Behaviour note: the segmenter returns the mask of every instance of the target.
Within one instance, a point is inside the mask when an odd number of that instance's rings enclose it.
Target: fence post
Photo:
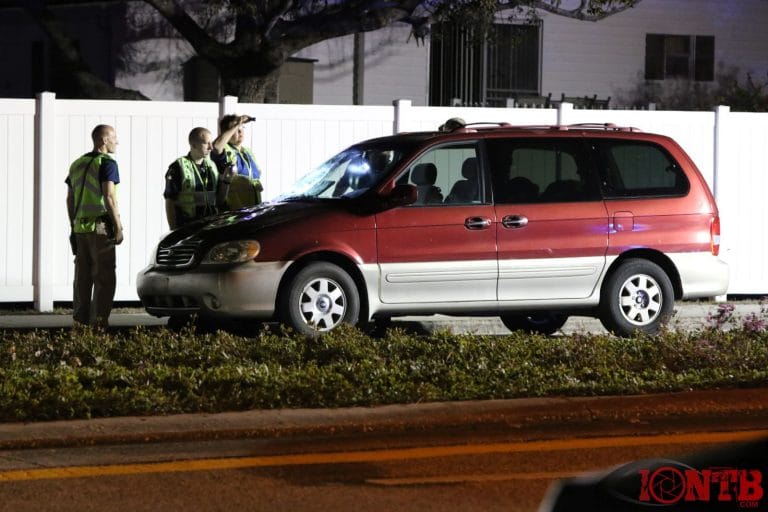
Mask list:
[[[562,102],[558,105],[557,114],[557,125],[565,125],[570,117],[573,110],[573,104],[569,102]]]
[[[55,150],[56,146],[55,113],[55,93],[44,92],[37,94],[36,101],[34,159],[34,188],[33,255],[34,259],[33,268],[34,309],[41,312],[53,310],[53,292],[56,249],[56,238],[69,235],[67,233],[56,233],[55,228],[55,217],[60,215],[64,207],[63,200],[55,191],[59,189],[53,185],[62,177],[56,173]]]
[[[720,199],[719,195],[721,191],[720,182],[720,171],[723,166],[724,155],[723,154],[724,146],[725,130],[727,123],[727,117],[730,112],[730,106],[715,106],[714,141],[713,176],[712,178],[713,194],[716,200]]]
[[[712,192],[720,209],[722,232],[725,235],[721,237],[721,255],[727,258],[727,254],[729,249],[728,245],[729,219],[728,212],[730,205],[726,203],[726,197],[724,196],[720,180],[722,172],[725,168],[727,155],[725,153],[728,146],[727,136],[728,124],[728,116],[730,112],[730,107],[720,105],[715,107],[713,152],[714,151],[713,159]],[[727,295],[722,295],[715,298],[717,302],[723,302],[727,300]]]
[[[412,105],[412,101],[408,99],[398,99],[393,101],[394,113],[393,134],[401,133],[406,130],[408,118],[409,118],[408,111]]]
[[[234,96],[222,96],[219,101],[219,119],[221,119],[224,115],[236,113],[239,102],[238,97]]]

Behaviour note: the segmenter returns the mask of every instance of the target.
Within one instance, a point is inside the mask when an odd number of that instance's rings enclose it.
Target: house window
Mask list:
[[[715,45],[714,36],[646,34],[646,53],[645,76],[646,80],[685,79],[699,81],[714,81],[714,51]]]
[[[493,26],[494,34],[481,42],[467,28],[451,23],[441,23],[432,26],[430,69],[430,105],[445,106],[459,104],[469,106],[506,106],[506,99],[519,94],[538,95],[540,78],[540,25],[498,24]]]

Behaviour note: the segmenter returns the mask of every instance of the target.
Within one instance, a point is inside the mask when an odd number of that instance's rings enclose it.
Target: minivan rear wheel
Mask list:
[[[308,265],[297,273],[289,283],[285,292],[282,296],[281,312],[283,321],[298,332],[308,335],[329,331],[343,323],[354,325],[358,322],[360,304],[358,291],[352,278],[339,266],[326,262],[316,262]]]
[[[627,259],[605,281],[602,291],[600,309],[600,319],[605,328],[619,336],[630,336],[636,331],[652,334],[657,334],[663,324],[670,316],[674,307],[674,296],[672,284],[666,272],[658,265],[650,261],[639,259]]]
[[[550,335],[557,331],[566,323],[568,316],[560,313],[542,312],[536,312],[525,314],[503,314],[500,317],[505,326],[512,331],[519,330],[531,333],[537,333],[546,335]]]

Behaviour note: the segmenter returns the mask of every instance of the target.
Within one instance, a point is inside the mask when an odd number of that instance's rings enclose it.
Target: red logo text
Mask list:
[[[760,470],[752,469],[710,468],[701,470],[664,466],[654,470],[643,469],[639,471],[641,479],[639,501],[668,505],[680,502],[756,502],[762,499],[764,492],[762,485],[762,474]]]

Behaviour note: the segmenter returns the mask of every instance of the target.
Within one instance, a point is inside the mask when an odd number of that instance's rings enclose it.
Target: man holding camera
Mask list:
[[[244,124],[256,120],[248,115],[226,115],[219,122],[220,135],[213,141],[212,159],[221,174],[232,168],[236,173],[231,182],[227,196],[227,203],[230,210],[236,210],[261,203],[261,193],[263,189],[260,179],[261,172],[250,149],[243,145],[245,137]]]

